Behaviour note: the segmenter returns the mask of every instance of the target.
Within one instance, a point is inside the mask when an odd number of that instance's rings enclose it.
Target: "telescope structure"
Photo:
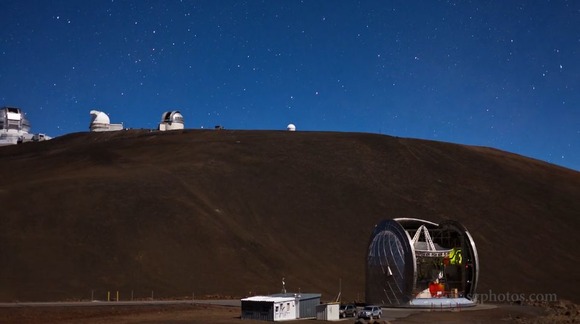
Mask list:
[[[91,117],[91,121],[89,126],[90,132],[97,132],[116,131],[123,130],[123,124],[111,124],[109,116],[105,112],[95,110],[91,110],[90,113]]]
[[[177,130],[184,130],[184,118],[182,114],[178,111],[167,111],[162,114],[161,121],[159,125],[158,130],[162,131]]]
[[[0,146],[17,144],[22,142],[41,141],[50,139],[52,138],[42,133],[36,134],[30,133],[31,126],[23,111],[19,108],[13,107],[2,107],[0,110]]]
[[[367,303],[392,307],[425,307],[450,308],[474,306],[476,301],[476,290],[480,266],[476,247],[473,238],[464,226],[456,221],[448,220],[438,224],[430,221],[412,218],[397,218],[384,220],[375,226],[369,241],[366,263],[366,284],[365,295]]]

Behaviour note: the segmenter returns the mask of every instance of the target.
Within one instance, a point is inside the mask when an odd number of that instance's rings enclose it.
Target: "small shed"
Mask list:
[[[254,296],[242,299],[241,300],[241,319],[263,320],[268,321],[280,321],[297,319],[298,312],[295,297],[285,297],[263,296]]]
[[[317,311],[316,319],[318,320],[333,321],[338,321],[340,318],[339,303],[330,303],[328,304],[321,304],[316,307],[316,313]]]

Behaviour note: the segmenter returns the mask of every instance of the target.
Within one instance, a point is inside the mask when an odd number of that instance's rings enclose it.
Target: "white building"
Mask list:
[[[339,310],[340,304],[338,303],[332,303],[328,304],[321,304],[316,306],[316,313],[317,311],[316,319],[318,320],[331,321],[339,321],[340,319],[340,308]]]
[[[100,111],[94,110],[90,111],[91,118],[91,122],[89,126],[90,131],[94,132],[113,131],[118,131],[123,129],[123,124],[111,124],[109,116],[105,113]]]
[[[178,111],[167,111],[162,114],[161,121],[159,125],[158,130],[162,131],[175,130],[180,130],[184,129],[184,119],[182,114]]]
[[[271,321],[278,321],[293,320],[298,318],[298,309],[296,303],[296,298],[292,297],[255,296],[246,298],[242,299],[241,298],[242,306],[241,320],[247,319]]]
[[[40,141],[51,139],[52,138],[44,134],[33,134],[29,133],[30,129],[30,124],[21,109],[14,107],[4,107],[0,109],[0,145],[9,145],[16,144],[21,142]]]
[[[317,318],[317,307],[320,303],[321,294],[311,293],[280,293],[267,296],[255,296],[246,298],[241,300],[242,306],[242,312],[241,319],[247,319],[271,321],[276,321],[313,318]]]

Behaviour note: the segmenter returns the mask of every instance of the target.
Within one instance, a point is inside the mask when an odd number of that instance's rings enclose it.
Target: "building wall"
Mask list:
[[[297,293],[281,293],[279,294],[274,294],[271,296],[280,297],[293,297],[297,299],[298,318],[315,318],[317,315],[316,308],[320,303],[321,294],[307,293],[295,294]]]
[[[315,298],[304,299],[300,299],[299,301],[300,305],[299,314],[299,318],[305,318],[316,317],[316,308],[320,303],[320,297],[313,297]]]
[[[241,319],[261,320],[268,321],[274,321],[274,302],[256,301],[246,301],[242,300],[241,309],[242,312]]]
[[[268,321],[281,321],[297,319],[297,301],[289,298],[283,300],[272,298],[274,299],[256,300],[242,300],[241,319],[261,320]]]
[[[316,319],[318,320],[333,321],[337,321],[340,319],[339,304],[321,304],[316,307],[317,312]]]
[[[317,306],[320,305],[321,294],[302,294],[286,293],[284,294],[276,294],[268,296],[257,296],[241,299],[241,319],[246,319],[270,321],[288,320],[300,318],[317,318]]]
[[[296,302],[294,301],[286,301],[282,302],[278,302],[274,303],[274,321],[278,321],[295,319],[297,318],[296,309]]]

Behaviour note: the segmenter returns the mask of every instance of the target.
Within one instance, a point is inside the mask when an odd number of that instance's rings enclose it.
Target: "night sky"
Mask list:
[[[123,123],[126,128],[156,128],[164,111],[179,110],[185,116],[186,128],[207,128],[285,130],[287,124],[294,123],[298,130],[364,132],[493,147],[580,170],[580,1],[422,1],[270,0],[264,1],[160,0],[156,1],[0,0],[0,106],[17,106],[26,112],[34,133],[45,133],[53,137],[88,130],[92,108],[106,112],[114,123]]]

